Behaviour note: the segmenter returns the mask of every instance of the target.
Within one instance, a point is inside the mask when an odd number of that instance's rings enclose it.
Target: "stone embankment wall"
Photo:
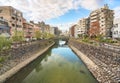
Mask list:
[[[76,48],[86,56],[98,66],[96,67],[95,68],[91,66],[90,68],[90,66],[88,67],[89,69],[96,78],[100,83],[120,83],[120,54],[109,50],[105,49],[102,47],[93,46],[88,44],[84,43],[74,40],[70,40],[69,42],[69,46],[70,45]],[[86,62],[89,63],[87,60],[83,62],[86,63]],[[88,66],[87,63],[86,65]]]
[[[6,57],[5,61],[1,62],[0,65],[1,65],[0,68],[0,75],[4,74],[4,73],[20,63],[26,60],[31,57],[36,53],[48,46],[53,43],[52,41],[48,40],[38,40],[40,41],[36,41],[22,45],[21,46],[15,47],[9,50],[1,52],[0,55],[1,56]]]

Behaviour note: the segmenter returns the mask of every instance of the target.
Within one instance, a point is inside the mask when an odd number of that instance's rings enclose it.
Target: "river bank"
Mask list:
[[[92,46],[84,43],[73,40],[71,40],[70,39],[69,44],[71,47],[84,62],[88,68],[95,77],[100,83],[120,83],[120,54],[118,53],[112,52],[106,49],[99,47]]]
[[[35,42],[30,45],[25,45],[21,47],[13,49],[11,51],[10,50],[8,54],[12,55],[11,56],[11,57],[7,59],[7,60],[0,64],[4,65],[1,67],[0,68],[1,75],[0,76],[0,83],[4,83],[5,81],[6,80],[12,76],[19,71],[24,67],[34,60],[46,51],[52,46],[54,45],[54,42],[53,41],[45,40],[46,41],[43,40]],[[13,54],[13,55],[10,54],[14,53]]]

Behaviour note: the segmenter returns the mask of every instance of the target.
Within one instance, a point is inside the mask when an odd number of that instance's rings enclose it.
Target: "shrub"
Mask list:
[[[5,60],[4,57],[0,57],[0,63],[4,61]]]
[[[2,51],[4,49],[9,49],[11,46],[12,41],[11,40],[6,38],[2,36],[0,36],[0,51]]]

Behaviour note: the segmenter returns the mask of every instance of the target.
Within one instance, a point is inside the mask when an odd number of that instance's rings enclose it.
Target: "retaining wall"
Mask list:
[[[109,50],[105,49],[101,47],[94,46],[80,42],[79,42],[75,40],[70,40],[69,43],[70,46],[74,47],[81,52],[76,54],[80,55],[80,57],[82,60],[81,55],[83,57],[88,57],[94,64],[94,66],[87,63],[89,63],[89,60],[84,60],[83,58],[84,63],[86,63],[86,65],[87,65],[89,69],[97,79],[100,83],[120,83],[120,54],[118,53],[113,52]],[[84,53],[82,54],[81,53],[82,53]]]

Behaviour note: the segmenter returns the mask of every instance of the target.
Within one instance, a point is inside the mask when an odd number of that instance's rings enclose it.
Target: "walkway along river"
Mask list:
[[[26,67],[24,68],[19,72],[15,75],[13,76],[4,83],[98,83],[97,81],[89,71],[82,61],[78,58],[76,54],[66,45],[55,45],[49,50],[41,56]],[[60,43],[62,42],[64,41],[60,41]]]

